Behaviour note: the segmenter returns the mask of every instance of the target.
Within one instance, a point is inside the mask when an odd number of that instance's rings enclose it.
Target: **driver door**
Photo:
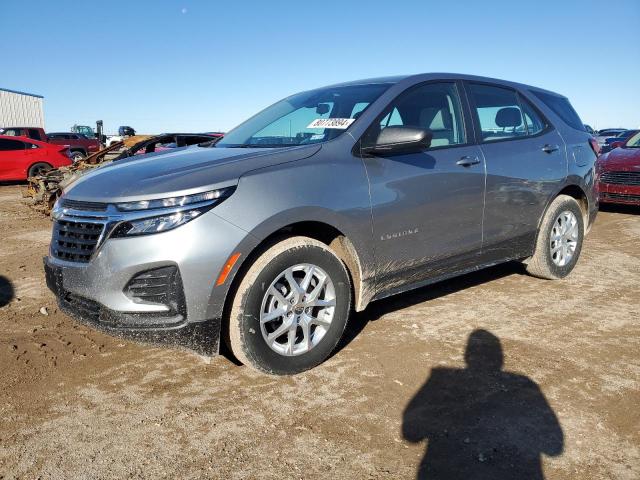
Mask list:
[[[482,224],[485,178],[482,152],[472,142],[472,132],[465,130],[465,119],[458,86],[454,81],[422,84],[408,89],[395,99],[364,135],[361,144],[363,148],[375,141],[382,130],[389,126],[403,125],[430,129],[433,134],[431,146],[427,151],[389,156],[363,156],[370,183],[374,240],[377,269],[377,295],[382,296],[454,270],[459,271],[477,263],[482,241]]]

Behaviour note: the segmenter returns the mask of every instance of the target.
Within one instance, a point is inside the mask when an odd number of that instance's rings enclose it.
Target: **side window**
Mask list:
[[[511,89],[481,84],[470,83],[469,91],[475,105],[476,114],[480,127],[483,141],[487,142],[527,136],[527,128],[523,119],[523,113],[520,107],[517,94]]]
[[[543,119],[535,110],[525,99],[520,96],[520,101],[524,115],[526,125],[528,133],[528,135],[535,135],[541,132],[546,128],[547,124]]]
[[[24,150],[25,148],[24,143],[16,140],[2,139],[0,139],[0,151],[9,151]]]
[[[570,126],[578,130],[585,131],[584,124],[570,103],[566,98],[560,96],[538,91],[533,91],[532,93],[541,100],[555,113],[565,122]]]
[[[39,148],[39,146],[35,144],[25,142],[25,147],[27,150],[30,149],[35,149]]]
[[[455,83],[445,82],[426,84],[411,88],[403,93],[392,102],[365,135],[362,144],[367,145],[375,142],[380,132],[385,128],[391,126],[409,126],[429,129],[433,134],[431,148],[435,148],[461,144],[466,142],[459,97]]]
[[[38,130],[36,129],[28,129],[28,137],[37,140],[41,139],[40,138],[40,134]]]
[[[4,129],[1,134],[7,136],[20,136],[21,132],[19,130],[15,129]]]

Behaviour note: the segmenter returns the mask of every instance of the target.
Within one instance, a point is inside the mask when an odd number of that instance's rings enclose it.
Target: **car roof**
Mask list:
[[[38,140],[23,136],[4,135],[0,135],[0,139],[12,140],[16,140],[29,143],[34,143],[39,145],[50,146],[54,146],[51,144]]]
[[[394,84],[406,81],[412,83],[424,81],[443,79],[458,80],[466,80],[470,81],[495,83],[520,89],[527,89],[550,94],[561,97],[565,97],[562,94],[534,86],[502,79],[465,74],[440,72],[435,72],[431,73],[426,73],[407,75],[379,77],[339,83],[327,87],[337,87],[361,85],[374,84]]]

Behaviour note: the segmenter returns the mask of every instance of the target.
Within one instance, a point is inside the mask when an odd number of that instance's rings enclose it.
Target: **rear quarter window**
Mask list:
[[[582,131],[586,131],[583,123],[567,98],[542,92],[535,91],[531,92],[566,123],[573,128]]]

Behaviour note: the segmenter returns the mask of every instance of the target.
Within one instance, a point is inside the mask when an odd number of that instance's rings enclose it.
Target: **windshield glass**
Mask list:
[[[640,148],[640,132],[638,132],[627,141],[625,145],[626,147],[635,148]]]
[[[282,147],[318,143],[334,139],[346,130],[372,102],[392,85],[389,83],[331,87],[300,93],[287,98],[267,108],[229,132],[214,147],[234,147]]]

